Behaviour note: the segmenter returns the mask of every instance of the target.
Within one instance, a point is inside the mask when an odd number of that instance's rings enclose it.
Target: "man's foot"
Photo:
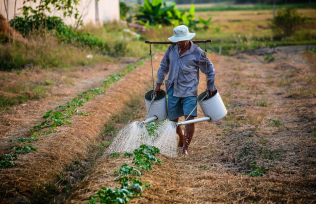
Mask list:
[[[188,155],[188,147],[184,146],[182,148],[182,155]]]
[[[179,142],[178,145],[178,147],[183,147],[183,144]]]

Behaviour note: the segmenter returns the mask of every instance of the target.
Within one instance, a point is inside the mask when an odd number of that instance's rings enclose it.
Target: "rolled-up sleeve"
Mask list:
[[[169,71],[169,67],[170,63],[169,56],[170,49],[169,47],[165,54],[161,62],[160,67],[157,74],[157,79],[156,83],[158,84],[162,84],[164,80],[164,79],[168,73]]]
[[[215,71],[214,66],[210,60],[206,57],[205,53],[201,50],[202,52],[198,58],[198,65],[202,73],[206,73],[207,77],[207,89],[210,90],[214,90],[216,89],[215,84]],[[207,69],[207,74],[206,72]]]

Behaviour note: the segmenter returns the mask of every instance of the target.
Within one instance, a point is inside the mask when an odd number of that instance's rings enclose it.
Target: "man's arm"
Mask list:
[[[207,88],[209,92],[209,96],[211,96],[215,95],[216,91],[215,82],[215,71],[214,66],[212,63],[206,56],[203,52],[202,50],[200,51],[202,52],[198,60],[199,67],[201,71],[207,75]]]
[[[168,74],[169,70],[170,61],[169,58],[169,53],[170,47],[169,47],[164,56],[161,62],[160,67],[157,74],[157,79],[156,84],[155,93],[159,94],[160,90],[161,90],[160,87],[162,84],[166,75]]]

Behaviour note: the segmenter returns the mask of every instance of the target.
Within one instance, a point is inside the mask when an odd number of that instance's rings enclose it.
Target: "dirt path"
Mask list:
[[[228,110],[228,114],[225,119],[211,124],[204,122],[196,124],[196,132],[189,151],[189,156],[180,156],[176,158],[167,158],[161,154],[162,166],[155,165],[151,171],[142,176],[142,180],[153,185],[140,197],[135,199],[130,203],[250,203],[254,202],[263,203],[312,203],[316,201],[316,105],[315,89],[316,85],[316,69],[314,65],[308,63],[300,56],[288,56],[278,53],[274,62],[266,63],[262,57],[242,55],[231,57],[211,55],[210,57],[214,64],[217,72],[216,84]],[[71,193],[66,203],[84,203],[89,200],[89,196],[96,193],[101,186],[108,187],[119,186],[114,182],[115,176],[112,171],[118,169],[120,165],[132,162],[127,159],[122,159],[103,157],[97,163],[94,169],[77,186],[75,191]],[[204,90],[205,80],[200,85],[200,92]],[[202,109],[198,109],[198,116],[203,117]]]

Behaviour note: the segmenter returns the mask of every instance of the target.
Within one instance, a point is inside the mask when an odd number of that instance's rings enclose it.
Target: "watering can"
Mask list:
[[[208,93],[209,92],[205,91],[198,96],[198,102],[201,107],[205,117],[189,120],[184,121],[176,123],[177,127],[178,126],[195,123],[205,121],[213,122],[218,121],[225,117],[227,114],[227,110],[222,100],[218,91],[212,97],[208,98]],[[146,105],[147,111],[147,115],[142,123],[145,124],[151,122],[159,122],[167,119],[168,115],[167,107],[166,92],[162,90],[158,96],[153,95],[154,90],[150,90],[152,91],[147,92],[144,97]],[[148,115],[148,119],[146,119],[147,117]]]

